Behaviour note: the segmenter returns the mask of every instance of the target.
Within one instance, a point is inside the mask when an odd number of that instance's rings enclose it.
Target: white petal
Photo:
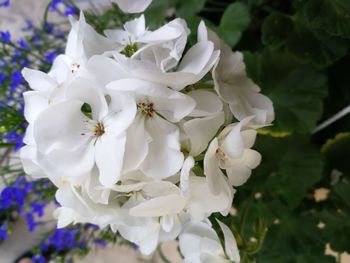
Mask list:
[[[105,134],[98,138],[95,147],[95,157],[97,166],[100,172],[100,176],[99,178],[102,185],[107,186],[111,186],[117,183],[121,175],[122,168],[125,149],[126,137],[121,137],[117,138],[109,134]]]
[[[219,162],[216,155],[216,151],[218,148],[218,141],[216,137],[210,144],[205,155],[204,162],[204,173],[206,176],[208,182],[209,188],[213,194],[218,195],[221,191],[222,189],[219,177],[220,177],[224,176],[219,166]]]
[[[135,121],[127,131],[127,137],[125,149],[125,152],[123,168],[124,172],[127,172],[138,169],[146,157],[149,148],[148,144],[152,141],[151,137],[145,129],[144,119],[139,114]]]
[[[190,176],[190,195],[187,206],[188,211],[191,217],[192,221],[201,221],[205,218],[212,213],[225,211],[229,207],[231,207],[233,196],[231,191],[221,191],[218,195],[214,195],[210,190],[205,178],[196,176]],[[217,177],[217,183],[220,184],[220,177]],[[228,186],[225,187],[228,188]]]
[[[49,95],[45,92],[35,91],[29,91],[23,93],[24,100],[25,104],[24,115],[27,121],[30,123],[34,122],[34,121],[41,112],[49,106],[49,101],[47,95]]]
[[[219,113],[223,110],[223,104],[219,97],[215,94],[212,92],[205,90],[193,90],[195,91],[190,91],[187,95],[193,98],[196,102],[196,107],[192,113],[191,112],[190,116],[195,117],[202,117]]]
[[[242,123],[237,123],[239,124],[234,125],[230,132],[227,134],[221,142],[220,149],[232,159],[241,157],[243,153],[244,149],[244,144],[241,132]],[[221,133],[225,133],[226,131],[225,130]],[[227,128],[228,129],[231,127]]]
[[[134,93],[149,97],[149,100],[154,104],[154,108],[157,112],[170,121],[175,122],[179,121],[190,113],[191,113],[195,106],[194,100],[190,97],[186,95],[179,92],[174,91],[162,85],[157,84],[142,80],[134,79],[124,79],[115,81],[107,85],[108,89]]]
[[[224,114],[222,111],[217,114],[209,117],[193,119],[188,121],[183,124],[183,129],[190,141],[190,148],[189,150],[191,155],[196,156],[203,152],[207,147],[210,141],[215,135],[219,129],[224,123]]]
[[[109,94],[111,97],[111,101],[109,105],[109,113],[103,120],[104,125],[106,133],[112,134],[116,136],[125,132],[133,122],[135,118],[137,109],[135,100],[127,94],[115,91],[110,91]]]
[[[221,221],[217,220],[222,231],[224,235],[225,245],[225,251],[230,260],[234,261],[235,263],[239,263],[240,261],[240,256],[236,241],[230,229],[224,224]]]
[[[219,238],[213,228],[206,224],[202,222],[198,222],[194,223],[189,223],[185,225],[182,232],[179,237],[179,245],[181,252],[184,256],[186,258],[193,256],[197,254],[198,255],[206,253],[211,254],[219,254],[222,250]]]
[[[246,166],[243,164],[236,164],[226,169],[228,178],[231,185],[234,186],[240,186],[244,184],[249,178],[251,174],[251,169]]]
[[[33,178],[42,178],[46,177],[44,172],[40,167],[37,162],[37,156],[36,147],[27,145],[23,147],[22,147],[20,151],[20,156],[22,165],[24,170],[26,174],[30,175]]]
[[[183,165],[184,157],[180,149],[179,136],[179,132],[177,127],[161,118],[156,115],[146,121],[146,129],[154,140],[149,144],[149,150],[148,154],[141,167],[141,169],[147,176],[158,179],[170,177],[179,171]]]
[[[42,152],[48,152],[54,149],[76,149],[87,142],[88,136],[84,136],[85,130],[87,117],[84,116],[81,111],[82,102],[74,100],[70,100],[51,106],[39,115],[35,123],[34,130],[34,137],[38,147],[38,150]]]
[[[249,129],[247,130],[243,130],[241,133],[243,140],[245,148],[249,148],[253,147],[254,144],[256,139],[257,133],[257,131],[253,129]]]
[[[214,49],[213,45],[211,42],[207,41],[208,42],[200,42],[195,45],[186,53],[181,62],[178,70],[181,72],[188,72],[196,74],[199,74],[207,64],[211,57],[213,53]]]
[[[195,162],[193,157],[191,156],[190,156],[185,159],[183,166],[181,170],[180,179],[180,188],[182,192],[184,195],[188,195],[189,181],[190,172],[194,166]]]
[[[89,78],[93,78],[96,82],[101,84],[101,86],[105,86],[109,83],[116,80],[130,77],[130,73],[126,72],[122,66],[114,60],[105,56],[99,55],[95,55],[88,60],[87,65],[87,69],[90,74]]]
[[[98,90],[99,86],[95,87],[91,82],[82,78],[78,78],[70,84],[67,90],[67,98],[74,99],[81,101],[90,105],[92,110],[92,116],[94,120],[100,121],[107,115],[108,111],[108,106],[105,98],[101,90]]]
[[[186,202],[180,195],[172,195],[162,196],[151,199],[147,201],[143,202],[130,210],[130,216],[147,217],[157,217],[167,215],[172,215],[177,214],[182,211],[185,206]]]
[[[46,73],[40,71],[27,68],[22,69],[22,74],[24,78],[28,83],[31,89],[38,91],[49,92],[53,91],[58,85],[58,83]]]
[[[146,26],[145,19],[144,15],[139,16],[141,17],[129,21],[124,24],[124,26],[125,30],[133,35],[137,38],[141,36],[145,33],[146,29]]]
[[[55,185],[59,185],[66,181],[70,181],[73,183],[80,183],[80,181],[85,180],[86,176],[89,174],[93,167],[94,163],[94,155],[93,148],[88,146],[89,147],[81,147],[73,151],[68,149],[64,149],[54,150],[49,153],[42,155],[40,154],[38,157],[38,162],[39,164],[47,174],[49,178]]]
[[[111,0],[116,3],[122,11],[126,13],[140,13],[142,12],[151,4],[152,0],[132,0],[134,1],[126,0]]]
[[[172,215],[164,215],[166,216],[162,216],[160,220],[160,225],[161,223],[162,229],[166,232],[170,232],[173,228],[175,223],[174,216]]]

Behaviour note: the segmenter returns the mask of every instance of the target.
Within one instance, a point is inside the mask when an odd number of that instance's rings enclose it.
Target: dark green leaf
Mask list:
[[[304,6],[303,13],[307,21],[312,28],[324,30],[329,34],[341,37],[350,38],[350,0],[311,0]]]
[[[228,6],[223,15],[219,26],[217,30],[219,34],[229,45],[234,46],[241,39],[242,33],[248,26],[250,22],[250,15],[247,6],[242,3],[237,2]]]
[[[204,6],[206,2],[206,0],[187,0],[182,2],[178,10],[179,16],[185,18],[189,18],[192,16],[193,16],[199,12]]]
[[[348,161],[349,161],[350,151],[350,133],[348,132],[346,133],[341,133],[337,135],[334,139],[328,140],[324,146],[323,145],[322,151],[325,155],[333,168],[335,168],[342,172],[349,174],[350,174],[350,167]]]

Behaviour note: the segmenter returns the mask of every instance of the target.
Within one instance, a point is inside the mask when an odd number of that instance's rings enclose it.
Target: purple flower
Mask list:
[[[106,248],[107,246],[107,244],[105,240],[101,239],[94,239],[93,242],[102,248]]]
[[[26,214],[25,212],[25,217],[27,224],[29,232],[33,232],[35,229],[37,225],[37,223],[35,221],[34,215],[32,213],[28,212]]]
[[[8,237],[8,227],[6,221],[4,224],[3,222],[0,226],[0,240],[6,240]]]
[[[0,7],[8,7],[10,3],[10,0],[0,0]]]
[[[53,63],[55,58],[56,58],[58,54],[54,51],[50,52],[49,52],[45,54],[45,56],[46,60],[50,63]]]
[[[76,236],[78,232],[77,230],[56,229],[53,235],[52,236],[48,238],[48,242],[58,250],[61,251],[68,249],[71,249],[77,246],[76,241]]]
[[[7,43],[11,42],[11,35],[9,31],[0,31],[0,40]]]
[[[16,70],[12,72],[12,74],[11,79],[13,84],[20,84],[24,82],[24,79],[20,71]]]
[[[22,208],[24,204],[24,200],[25,200],[23,192],[19,189],[15,187],[11,186],[7,186],[9,187],[4,188],[2,192],[1,191],[0,202],[0,210],[4,210],[12,206],[18,207]]]
[[[25,39],[20,39],[18,42],[19,46],[24,49],[30,50],[31,48]]]
[[[33,202],[32,204],[31,202],[31,207],[33,212],[35,213],[40,217],[42,217],[44,213],[44,209],[46,205],[46,203],[41,203]]]
[[[40,255],[36,255],[32,257],[32,261],[35,263],[45,263],[47,262],[46,258]]]

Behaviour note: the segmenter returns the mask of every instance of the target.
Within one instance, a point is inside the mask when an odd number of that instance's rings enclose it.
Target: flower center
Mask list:
[[[102,123],[99,122],[95,125],[94,130],[94,135],[98,137],[102,136],[105,133],[104,126]]]
[[[135,42],[134,44],[130,44],[125,47],[124,50],[121,51],[121,54],[125,55],[127,57],[131,57],[134,53],[138,51],[138,46]]]
[[[219,159],[222,161],[225,161],[227,158],[226,154],[219,148],[217,148],[215,154],[216,152],[216,155],[218,158]]]
[[[73,73],[73,74],[77,72],[79,70],[80,66],[81,65],[77,63],[73,63],[71,66],[71,73]]]
[[[154,111],[154,105],[153,103],[143,102],[139,102],[137,105],[138,111],[139,111],[143,114],[144,114],[149,117],[153,117]]]

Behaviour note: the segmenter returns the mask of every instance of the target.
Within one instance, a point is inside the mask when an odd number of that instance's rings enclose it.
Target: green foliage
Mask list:
[[[1,106],[0,104],[0,135],[3,134],[8,133],[15,130],[23,123],[24,123],[24,119],[22,115],[19,112],[12,108],[8,106]]]
[[[241,37],[243,32],[248,26],[250,22],[250,18],[249,11],[246,5],[241,3],[237,2],[228,6],[224,12],[221,19],[219,27],[218,26],[217,31],[222,38],[230,45],[233,46],[237,44]]]

